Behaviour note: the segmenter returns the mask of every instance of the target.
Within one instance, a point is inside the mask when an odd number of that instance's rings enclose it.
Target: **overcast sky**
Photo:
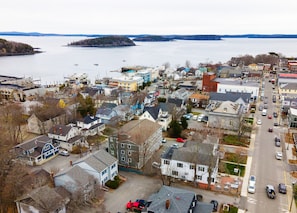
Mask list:
[[[295,25],[297,18],[297,0],[291,0],[206,0],[93,0],[6,0],[1,2],[0,11],[0,31],[11,31],[72,34],[70,33],[97,34],[160,34],[242,34],[249,33],[266,34],[297,34],[297,29]]]

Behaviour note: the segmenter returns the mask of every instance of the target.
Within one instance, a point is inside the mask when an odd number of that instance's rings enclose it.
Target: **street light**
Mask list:
[[[294,182],[296,181],[292,182],[292,197],[289,211],[290,213],[292,209],[292,206],[295,194],[295,190],[294,189],[296,182]]]

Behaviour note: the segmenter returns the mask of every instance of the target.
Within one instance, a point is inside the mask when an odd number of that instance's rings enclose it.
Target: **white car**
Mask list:
[[[249,193],[254,194],[255,193],[255,189],[256,189],[255,183],[249,183],[248,187],[248,191]]]
[[[261,119],[257,120],[257,125],[261,125],[262,123]]]
[[[197,121],[200,121],[201,122],[205,115],[204,114],[200,114],[197,119]]]
[[[282,160],[282,155],[283,157],[282,152],[276,152],[276,155],[275,156],[277,160]]]
[[[61,150],[63,151],[59,152],[59,155],[66,156],[66,157],[70,155],[68,151],[66,150]]]

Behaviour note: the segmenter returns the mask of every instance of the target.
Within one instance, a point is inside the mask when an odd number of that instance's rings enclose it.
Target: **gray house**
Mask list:
[[[147,119],[141,120],[135,120],[131,121],[120,128],[118,134],[111,136],[108,143],[109,149],[109,153],[119,160],[119,165],[136,169],[141,169],[145,164],[160,147],[162,139],[162,127],[157,123],[151,121]]]
[[[208,114],[208,125],[209,127],[220,128],[230,130],[237,130],[239,129],[242,118],[243,107],[241,104],[232,102],[230,101],[225,101],[221,103],[217,102],[214,106],[213,104]]]

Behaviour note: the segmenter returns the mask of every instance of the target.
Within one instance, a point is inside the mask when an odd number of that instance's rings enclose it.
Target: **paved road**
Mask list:
[[[252,164],[250,174],[257,176],[256,187],[256,194],[248,194],[247,199],[247,208],[249,212],[266,212],[273,213],[286,212],[289,208],[289,199],[287,195],[279,194],[277,190],[278,184],[282,182],[285,183],[286,181],[286,175],[285,171],[286,165],[285,161],[281,160],[276,160],[275,155],[276,151],[282,151],[282,147],[276,147],[274,144],[274,137],[277,136],[283,137],[282,127],[274,127],[273,124],[273,119],[270,119],[266,116],[262,116],[258,109],[254,116],[262,120],[262,125],[257,125],[254,147],[251,147],[253,154]],[[271,84],[266,80],[265,85],[265,96],[267,96],[269,101],[268,106],[267,115],[271,115],[277,109],[272,102],[272,88]],[[275,200],[270,199],[266,196],[265,187],[268,183],[275,187],[277,196]],[[267,129],[273,126],[273,133],[269,133]]]

